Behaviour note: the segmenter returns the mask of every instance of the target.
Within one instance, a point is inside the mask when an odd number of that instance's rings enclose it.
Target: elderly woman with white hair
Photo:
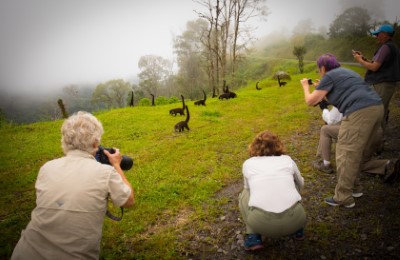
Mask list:
[[[122,157],[118,150],[112,154],[105,150],[104,151],[110,161],[110,165],[98,163],[95,158],[103,131],[102,125],[92,114],[85,112],[78,112],[67,119],[63,124],[61,129],[62,137],[61,141],[63,150],[66,156],[46,162],[40,169],[35,186],[36,190],[36,206],[31,213],[31,220],[28,224],[14,250],[11,259],[98,259],[100,254],[100,243],[102,235],[102,228],[107,206],[108,197],[110,197],[115,206],[130,207],[134,202],[134,190],[122,171],[120,164]]]

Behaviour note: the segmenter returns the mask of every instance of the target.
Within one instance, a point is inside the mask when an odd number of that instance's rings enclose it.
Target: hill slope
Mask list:
[[[321,124],[319,108],[310,108],[305,105],[299,79],[303,77],[317,78],[316,74],[293,76],[286,86],[280,88],[275,81],[263,80],[258,85],[263,89],[257,92],[254,82],[237,92],[238,98],[229,100],[207,99],[207,107],[195,107],[192,101],[187,101],[191,114],[189,126],[192,130],[181,133],[174,132],[174,125],[185,117],[169,115],[168,110],[180,106],[176,104],[162,106],[125,108],[97,114],[105,129],[102,142],[105,147],[119,147],[122,153],[133,157],[135,164],[127,175],[135,190],[137,199],[135,207],[126,211],[122,222],[116,222],[106,219],[102,243],[102,257],[109,259],[157,258],[170,259],[182,258],[211,259],[218,257],[229,259],[247,257],[237,243],[244,231],[237,208],[237,194],[240,190],[242,181],[241,164],[247,157],[247,146],[258,132],[267,129],[278,134],[287,146],[289,153],[298,164],[308,187],[303,194],[306,208],[309,213],[309,223],[307,229],[307,241],[300,245],[286,239],[274,241],[260,257],[270,256],[285,257],[285,253],[316,256],[311,253],[329,249],[329,240],[340,241],[336,245],[342,245],[344,240],[356,239],[362,234],[367,235],[366,242],[373,235],[382,240],[384,228],[382,222],[386,217],[370,214],[374,209],[371,203],[351,211],[344,211],[328,208],[321,204],[321,199],[332,192],[335,183],[334,176],[322,176],[309,167],[315,153]],[[48,160],[62,156],[60,145],[60,127],[63,121],[57,121],[20,126],[7,125],[0,128],[0,161],[1,195],[0,199],[1,219],[0,225],[3,235],[0,239],[0,258],[8,258],[22,230],[30,220],[30,212],[35,205],[34,183],[40,166]],[[387,196],[396,195],[396,188],[383,186],[374,178],[370,178],[372,187],[361,200],[368,202],[373,198],[375,202],[380,199],[376,194],[385,191]],[[371,218],[368,229],[360,229],[360,224],[352,223],[350,227],[341,221],[345,218],[363,222],[366,214]],[[336,234],[338,228],[344,229],[344,233]],[[328,256],[338,256],[345,250]],[[393,221],[394,227],[399,227],[398,222]],[[397,244],[392,252],[399,249]]]

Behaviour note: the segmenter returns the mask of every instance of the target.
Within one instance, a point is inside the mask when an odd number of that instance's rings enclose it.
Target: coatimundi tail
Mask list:
[[[176,116],[176,114],[184,115],[185,114],[184,112],[185,106],[184,97],[185,96],[181,95],[182,103],[182,108],[175,108],[170,110],[169,113],[172,115]]]
[[[176,133],[176,131],[183,132],[185,128],[189,131],[190,130],[188,126],[188,124],[190,117],[188,106],[187,105],[185,106],[186,110],[186,119],[185,121],[181,121],[176,124],[174,128]]]
[[[204,96],[203,100],[199,100],[194,102],[195,105],[201,105],[206,106],[205,101],[206,103],[206,94],[204,90],[203,91],[202,89]]]
[[[256,83],[256,88],[257,90],[261,90],[262,89],[258,87],[258,84],[259,82]]]
[[[133,107],[134,105],[134,93],[135,92],[131,91],[131,95],[130,106]]]
[[[149,94],[152,96],[152,106],[155,106],[154,97],[154,95],[153,94]]]

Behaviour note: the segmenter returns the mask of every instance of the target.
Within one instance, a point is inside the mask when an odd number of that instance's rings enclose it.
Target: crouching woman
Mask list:
[[[246,226],[246,232],[247,236],[244,246],[246,250],[257,250],[263,248],[262,236],[272,238],[293,235],[295,239],[302,240],[304,237],[304,228],[306,224],[306,214],[301,202],[301,196],[299,192],[303,188],[304,180],[295,162],[286,153],[283,145],[277,136],[268,131],[263,131],[257,135],[249,147],[250,158],[243,163],[244,188],[239,197],[239,206],[242,217]]]

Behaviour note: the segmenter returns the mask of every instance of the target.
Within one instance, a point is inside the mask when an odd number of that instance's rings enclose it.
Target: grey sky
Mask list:
[[[186,22],[198,18],[192,10],[202,8],[190,0],[113,0],[0,0],[0,88],[21,92],[27,89],[34,89],[39,92],[54,88],[60,88],[69,84],[98,83],[120,78],[131,81],[139,71],[137,64],[140,57],[146,55],[158,55],[172,60],[172,43],[173,35],[180,35],[185,29]],[[377,16],[385,17],[391,21],[396,19],[395,11],[400,10],[400,0],[385,0],[381,1],[371,0],[333,0],[329,1],[305,0],[300,1],[286,0],[266,0],[270,11],[267,21],[258,25],[257,36],[259,37],[274,31],[286,31],[290,33],[299,20],[311,19],[316,27],[329,25],[347,6],[356,3],[368,9],[372,9]]]

